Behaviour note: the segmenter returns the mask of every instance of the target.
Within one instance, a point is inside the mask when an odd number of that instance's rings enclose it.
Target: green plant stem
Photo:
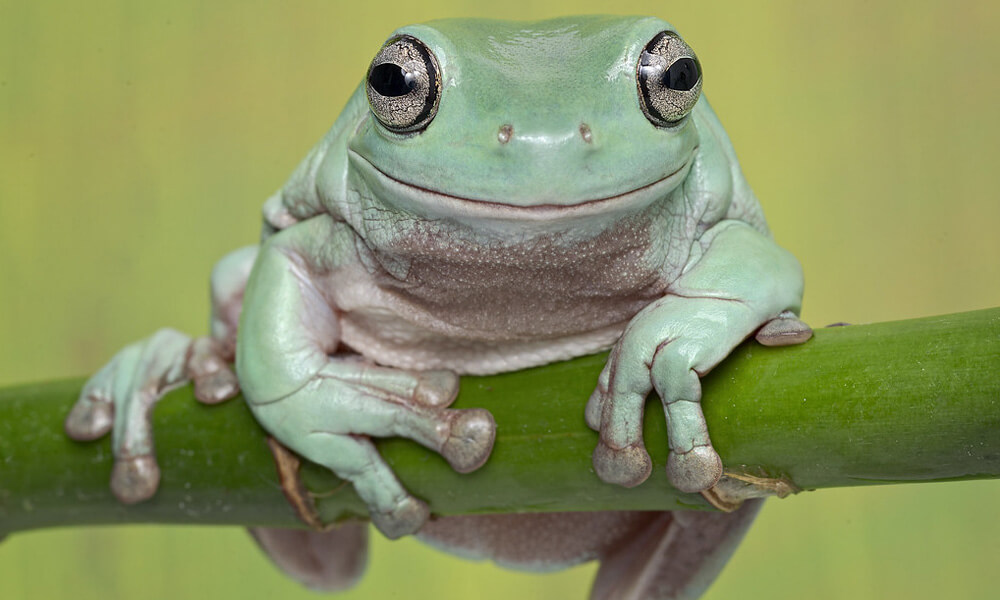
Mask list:
[[[1000,308],[898,322],[817,330],[815,338],[803,346],[768,349],[749,341],[704,379],[704,407],[712,437],[729,471],[788,480],[801,489],[875,484],[1000,477]],[[299,523],[284,500],[263,433],[240,398],[215,407],[195,403],[189,387],[172,392],[156,407],[154,421],[162,481],[155,498],[132,506],[120,505],[107,490],[112,461],[109,440],[76,444],[63,435],[62,422],[83,383],[78,379],[0,389],[0,531],[10,532],[43,527],[105,523],[187,523],[295,526]],[[403,439],[381,440],[378,446],[408,488],[440,514],[576,510],[706,508],[701,496],[678,493],[669,486],[663,469],[667,447],[663,413],[655,398],[646,404],[645,441],[654,461],[654,472],[646,483],[630,490],[601,482],[591,470],[590,456],[598,436],[584,425],[583,409],[606,357],[598,355],[497,376],[463,378],[457,407],[485,407],[493,412],[499,426],[494,454],[483,468],[470,475],[455,474],[439,456]],[[351,487],[315,465],[304,466],[303,477],[326,521],[366,514]]]

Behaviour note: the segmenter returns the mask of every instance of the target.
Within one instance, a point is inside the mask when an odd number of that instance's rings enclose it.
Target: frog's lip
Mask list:
[[[549,220],[557,218],[582,217],[614,211],[626,212],[649,205],[678,184],[690,166],[698,148],[694,147],[687,159],[675,170],[649,183],[618,194],[583,200],[570,204],[545,203],[525,206],[492,200],[470,198],[430,189],[401,180],[388,174],[358,152],[349,149],[348,154],[386,186],[394,201],[412,205],[399,208],[424,208],[422,212],[437,213],[441,216],[491,218],[510,220]]]

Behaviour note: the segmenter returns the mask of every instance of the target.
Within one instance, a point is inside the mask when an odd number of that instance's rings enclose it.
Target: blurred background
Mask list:
[[[996,188],[1000,110],[998,5],[990,2],[681,2],[622,6],[621,2],[518,0],[486,4],[468,1],[376,2],[20,2],[0,0],[0,385],[90,374],[123,345],[166,325],[197,333],[207,330],[207,276],[214,261],[229,250],[257,239],[260,206],[332,123],[385,37],[398,25],[451,15],[532,19],[582,12],[649,12],[673,22],[697,52],[705,71],[705,90],[731,137],[778,240],[801,259],[808,277],[804,317],[816,327],[838,321],[864,323],[1000,306],[1000,208]],[[739,552],[706,598],[994,599],[1000,544],[1000,483],[994,481],[825,491],[769,502]],[[0,544],[0,598],[107,599],[314,597],[270,568],[241,529],[129,527],[45,531],[16,535]],[[581,598],[589,587],[593,565],[547,576],[513,573],[439,554],[411,540],[390,543],[377,539],[366,579],[344,598]]]

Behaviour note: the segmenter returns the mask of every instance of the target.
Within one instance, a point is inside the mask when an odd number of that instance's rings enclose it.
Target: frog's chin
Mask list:
[[[447,218],[507,221],[559,221],[583,219],[599,216],[618,216],[637,212],[667,197],[684,179],[696,154],[697,146],[685,161],[675,170],[651,182],[615,195],[587,199],[565,204],[542,203],[523,205],[510,204],[499,200],[470,198],[428,188],[403,181],[388,174],[359,153],[348,149],[349,161],[373,191],[376,198],[396,208],[429,218]]]

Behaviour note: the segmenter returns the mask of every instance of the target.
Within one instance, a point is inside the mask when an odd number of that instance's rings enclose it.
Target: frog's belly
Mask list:
[[[446,369],[462,374],[490,374],[517,370],[592,353],[610,348],[623,332],[625,322],[582,333],[532,340],[486,340],[467,336],[451,335],[418,327],[394,314],[369,308],[342,314],[341,327],[342,342],[352,349],[384,365],[417,370]]]
[[[631,317],[663,292],[658,290],[624,300],[605,297],[574,302],[555,291],[522,289],[517,293],[497,293],[472,301],[458,293],[444,294],[440,302],[417,301],[395,289],[386,289],[359,267],[348,273],[341,273],[332,287],[331,294],[339,316],[343,344],[383,365],[412,369],[448,369],[463,374],[489,374],[517,370],[609,349],[620,336]]]
[[[662,512],[638,511],[606,511],[602,512],[575,512],[553,513],[469,515],[443,517],[427,522],[417,535],[418,539],[440,550],[473,560],[489,559],[506,568],[539,572],[559,570],[602,557],[629,542],[637,539],[657,521],[666,518]]]
[[[371,232],[365,240],[357,239],[358,262],[330,274],[328,291],[341,318],[342,340],[353,349],[385,365],[417,369],[449,369],[460,373],[483,374],[511,371],[595,352],[611,347],[635,313],[665,294],[674,268],[683,262],[666,260],[670,236],[653,234],[668,227],[650,215],[641,214],[593,227],[563,225],[563,231],[512,234],[510,239],[487,239],[475,231],[457,225],[414,221],[382,239]]]

